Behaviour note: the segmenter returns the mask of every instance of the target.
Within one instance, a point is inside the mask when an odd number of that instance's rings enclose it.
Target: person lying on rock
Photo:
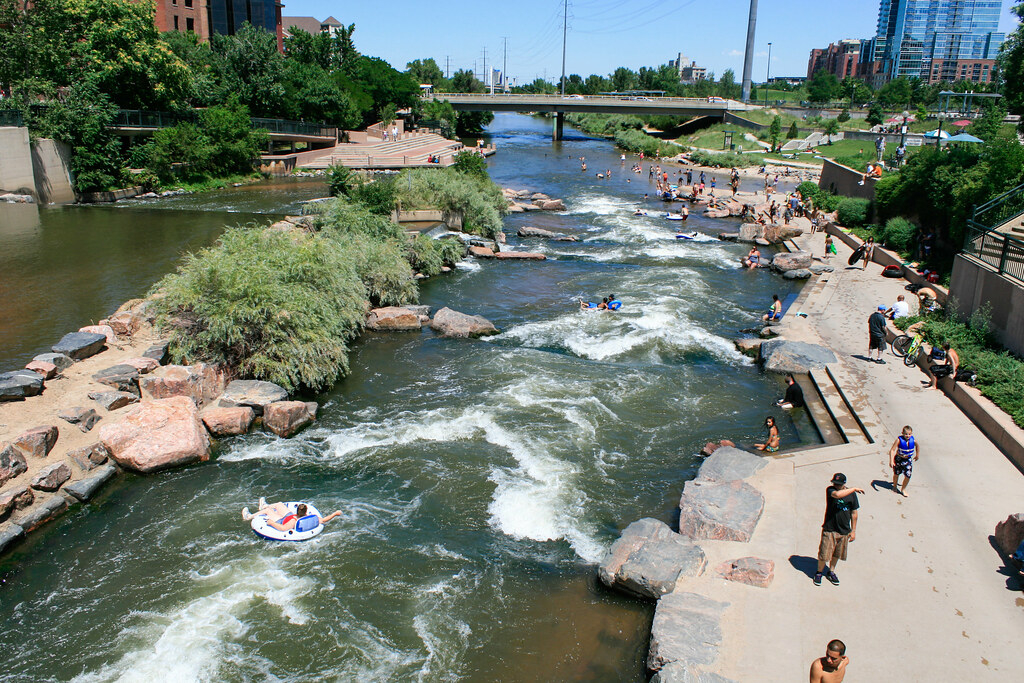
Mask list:
[[[298,504],[294,513],[289,509],[285,503],[277,503],[268,506],[264,498],[260,498],[260,506],[255,514],[249,512],[248,507],[243,508],[242,513],[243,519],[248,521],[257,516],[262,515],[266,516],[268,524],[272,527],[281,531],[288,531],[295,528],[297,521],[307,515],[308,509],[305,503]],[[335,512],[320,518],[320,524],[325,524],[336,517],[341,515],[343,511],[337,510]]]

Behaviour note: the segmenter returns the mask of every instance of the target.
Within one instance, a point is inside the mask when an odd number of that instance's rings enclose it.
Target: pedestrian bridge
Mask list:
[[[727,112],[750,111],[760,107],[718,97],[702,98],[662,97],[648,97],[625,94],[619,95],[550,95],[518,94],[435,93],[423,96],[425,100],[447,100],[456,111],[483,111],[538,112],[555,114],[553,139],[561,139],[563,116],[565,112],[683,116],[711,116],[723,118]]]

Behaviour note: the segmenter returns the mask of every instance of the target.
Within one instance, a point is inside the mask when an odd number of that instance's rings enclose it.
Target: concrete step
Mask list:
[[[823,407],[827,413],[827,421],[831,423],[822,434],[826,444],[845,443],[867,444],[871,442],[869,436],[859,420],[852,406],[833,376],[827,369],[812,371],[808,380],[813,383],[813,389],[821,399]],[[825,438],[827,433],[831,435],[833,430],[837,432],[838,439],[829,440]],[[819,416],[812,415],[817,421]]]

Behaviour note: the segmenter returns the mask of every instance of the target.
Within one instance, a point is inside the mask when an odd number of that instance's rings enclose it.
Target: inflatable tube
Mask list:
[[[848,260],[848,265],[852,266],[859,260],[862,258],[866,250],[866,245],[862,244],[852,253]]]
[[[251,527],[256,535],[267,540],[280,541],[304,541],[309,540],[318,535],[323,530],[324,526],[320,521],[321,516],[318,510],[311,504],[305,503],[307,510],[307,515],[296,522],[296,527],[288,531],[281,531],[269,525],[266,515],[255,515],[251,521]],[[302,501],[284,503],[293,514],[297,507]],[[309,528],[305,528],[314,521],[309,518],[316,516],[316,525]]]
[[[665,218],[669,220],[676,221],[681,221],[685,220],[686,216],[679,214],[674,214],[668,213],[670,214],[666,214]]]
[[[680,233],[675,235],[676,239],[690,240],[694,240],[697,236],[698,233],[695,231],[691,233]]]
[[[901,278],[903,274],[902,266],[890,265],[883,268],[882,274],[884,277],[893,278]]]
[[[620,309],[622,305],[622,302],[617,300],[613,300],[608,303],[608,310],[616,311]]]

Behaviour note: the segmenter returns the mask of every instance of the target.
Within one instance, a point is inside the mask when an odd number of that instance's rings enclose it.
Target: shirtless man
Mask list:
[[[849,664],[849,657],[845,656],[846,645],[840,640],[833,640],[828,643],[825,656],[817,659],[812,664],[809,677],[810,683],[840,683],[844,680],[846,668]]]

